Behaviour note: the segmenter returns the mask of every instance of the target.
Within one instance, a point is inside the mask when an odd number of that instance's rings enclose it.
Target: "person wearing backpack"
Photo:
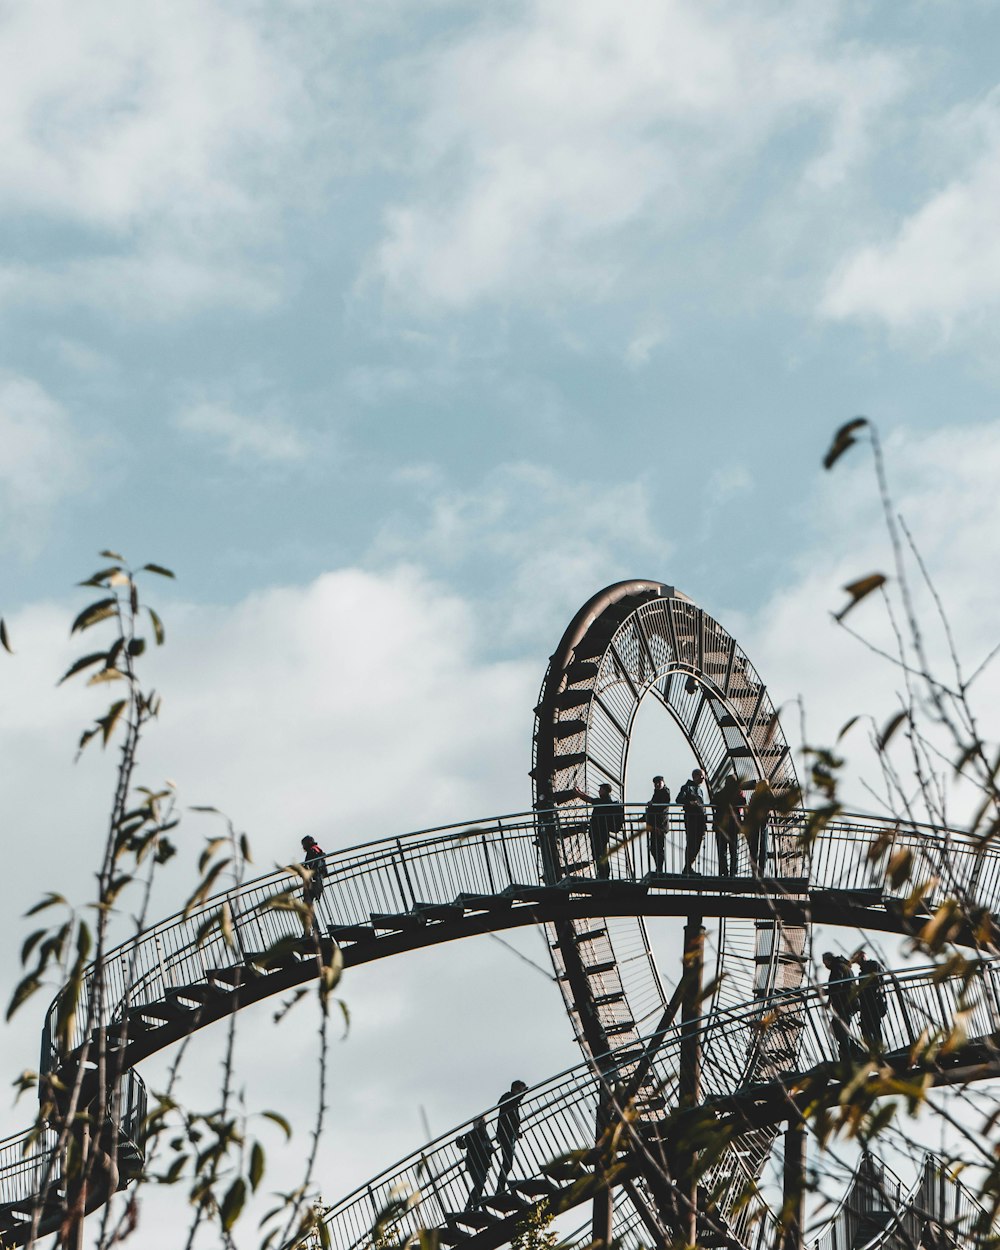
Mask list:
[[[700,768],[695,768],[679,790],[676,801],[682,806],[685,828],[685,864],[682,875],[701,875],[695,873],[694,864],[703,843],[707,825],[705,809],[705,798],[701,786],[705,776]]]
[[[305,853],[303,861],[303,867],[310,871],[311,875],[305,886],[303,893],[303,900],[308,903],[314,903],[318,901],[323,891],[327,870],[324,851],[312,837],[306,836],[301,839],[301,844]]]
[[[871,1051],[876,1052],[882,1050],[882,1021],[887,1012],[887,1002],[883,980],[885,969],[877,960],[868,958],[864,949],[859,949],[851,961],[858,967],[857,982],[857,1010],[862,1034]]]

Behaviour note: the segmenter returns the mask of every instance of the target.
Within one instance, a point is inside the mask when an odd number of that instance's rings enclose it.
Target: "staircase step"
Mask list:
[[[236,986],[260,976],[258,970],[245,965],[238,965],[229,967],[209,969],[206,976],[212,981],[224,983],[231,986]]]
[[[445,922],[459,919],[463,914],[463,908],[456,903],[436,904],[421,902],[416,902],[413,910],[421,916],[434,921]]]
[[[613,958],[612,960],[604,961],[590,965],[584,965],[583,970],[584,974],[588,976],[596,976],[612,970],[618,966],[616,962]]]
[[[400,913],[372,913],[370,917],[372,928],[377,930],[392,931],[409,931],[421,927],[424,922],[423,917],[408,912]]]
[[[622,1002],[625,998],[624,991],[615,991],[604,994],[595,996],[592,1000],[593,1005],[598,1007],[613,1003]]]
[[[330,937],[339,942],[359,942],[374,938],[376,931],[369,925],[355,924],[357,925],[329,925],[327,932]]]
[[[604,1032],[608,1038],[634,1031],[636,1026],[634,1021],[625,1021],[604,1029]]]
[[[167,993],[168,999],[182,999],[202,1005],[227,995],[228,991],[210,982],[204,982],[185,985],[171,988]]]
[[[193,1013],[194,1008],[184,1008],[172,1001],[162,1001],[140,1006],[130,1007],[127,1012],[128,1018],[141,1017],[168,1022],[175,1022],[189,1017]]]
[[[528,1204],[522,1199],[509,1192],[485,1196],[483,1200],[483,1206],[507,1214],[517,1211],[524,1211]]]
[[[463,893],[458,895],[456,902],[466,910],[475,911],[484,911],[505,910],[511,907],[513,899],[510,895],[494,894],[469,894]]]
[[[558,1189],[552,1182],[540,1177],[511,1182],[511,1188],[531,1199],[535,1199],[552,1196]]]
[[[570,719],[559,721],[554,727],[554,736],[558,739],[563,739],[574,736],[585,731],[587,726],[587,722],[579,718]]]
[[[446,1213],[446,1217],[449,1223],[457,1224],[476,1229],[483,1229],[493,1222],[489,1214],[481,1210],[469,1211]]]
[[[598,676],[599,665],[590,660],[575,660],[566,670],[567,683],[573,685],[592,680]]]

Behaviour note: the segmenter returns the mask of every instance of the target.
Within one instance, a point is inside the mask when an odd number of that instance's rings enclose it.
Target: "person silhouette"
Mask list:
[[[612,786],[603,782],[599,787],[598,797],[593,798],[577,787],[575,791],[576,795],[593,806],[589,828],[592,853],[596,877],[607,878],[610,874],[610,865],[608,855],[611,836],[620,833],[624,825],[624,807],[612,798]]]
[[[488,1132],[484,1116],[480,1116],[475,1119],[471,1129],[457,1138],[458,1145],[465,1149],[466,1157],[466,1167],[472,1184],[465,1207],[466,1211],[474,1211],[479,1209],[492,1160],[493,1144]]]
[[[700,768],[694,768],[690,778],[681,787],[677,796],[677,802],[682,806],[685,829],[685,858],[684,875],[695,875],[694,865],[702,845],[707,825],[704,794],[701,787],[705,776]]]
[[[501,1191],[506,1187],[513,1162],[515,1146],[520,1134],[520,1105],[528,1084],[521,1080],[514,1080],[509,1090],[504,1092],[498,1102],[498,1112],[496,1134],[496,1141],[500,1149],[500,1163],[497,1182],[497,1192]]]
[[[671,795],[670,789],[666,786],[662,775],[658,775],[653,778],[653,793],[646,806],[644,816],[646,827],[651,868],[654,873],[660,874],[664,872],[667,828]]]
[[[827,995],[832,1014],[833,1031],[837,1042],[839,1057],[844,1063],[851,1060],[853,1048],[848,1026],[855,1005],[856,983],[850,964],[845,957],[828,951],[822,955],[822,960],[829,973],[827,984]]]
[[[305,853],[302,866],[311,872],[311,878],[306,882],[303,893],[303,900],[308,903],[315,903],[320,897],[323,891],[327,871],[324,851],[312,837],[304,836],[301,840],[301,844]]]

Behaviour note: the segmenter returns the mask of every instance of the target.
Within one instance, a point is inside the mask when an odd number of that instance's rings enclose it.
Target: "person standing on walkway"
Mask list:
[[[735,774],[729,774],[713,802],[713,827],[717,847],[719,872],[721,876],[736,876],[738,869],[738,842],[743,810],[743,797],[739,782]]]
[[[612,788],[610,784],[604,783],[599,786],[598,797],[593,798],[579,788],[575,789],[576,796],[593,805],[589,828],[592,855],[596,877],[607,878],[611,874],[608,854],[611,837],[619,834],[624,827],[624,809],[621,803],[615,801],[612,797]]]
[[[871,1052],[880,1052],[883,1044],[882,1033],[882,1023],[887,1011],[887,1003],[883,979],[886,970],[877,960],[867,957],[866,952],[862,947],[854,956],[852,962],[858,967],[857,982],[857,1006],[862,1034]]]
[[[705,835],[707,824],[705,809],[705,797],[701,786],[705,776],[700,768],[695,768],[679,790],[676,801],[682,806],[685,828],[685,858],[684,875],[691,875],[695,873],[694,864],[700,851]]]
[[[318,901],[323,891],[327,871],[324,851],[312,837],[306,836],[301,839],[301,844],[305,853],[302,866],[312,873],[304,888],[303,895],[304,902],[313,903]]]
[[[660,874],[664,873],[666,840],[671,796],[670,789],[665,784],[663,776],[658,775],[653,778],[653,793],[646,806],[644,817],[646,827],[651,869],[655,873]]]
[[[752,871],[761,876],[765,876],[770,818],[776,808],[775,797],[768,782],[762,779],[756,783],[748,805],[744,813],[744,825],[750,857]]]
[[[479,1209],[492,1160],[493,1144],[488,1132],[484,1117],[480,1116],[475,1119],[472,1129],[457,1138],[457,1144],[465,1150],[466,1158],[466,1167],[472,1184],[465,1207],[466,1211],[474,1211]]]
[[[827,984],[828,1001],[832,1014],[832,1023],[841,1061],[848,1062],[852,1059],[852,1045],[848,1026],[855,1004],[856,985],[850,964],[845,957],[828,951],[823,954],[822,960],[829,973]]]
[[[506,1187],[512,1167],[516,1143],[520,1136],[520,1107],[527,1085],[523,1080],[514,1080],[509,1090],[502,1095],[498,1103],[498,1113],[496,1135],[496,1140],[500,1150],[500,1164],[497,1182],[497,1193]]]

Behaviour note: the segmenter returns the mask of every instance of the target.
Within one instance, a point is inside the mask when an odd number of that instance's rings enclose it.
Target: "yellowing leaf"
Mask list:
[[[823,467],[829,470],[849,448],[855,444],[857,440],[855,436],[856,432],[868,425],[868,419],[864,417],[856,417],[843,425],[838,429],[830,446],[823,459]]]
[[[837,621],[842,621],[851,610],[863,599],[886,583],[886,576],[880,573],[874,573],[847,584],[843,588],[850,597],[850,602],[834,616]]]

